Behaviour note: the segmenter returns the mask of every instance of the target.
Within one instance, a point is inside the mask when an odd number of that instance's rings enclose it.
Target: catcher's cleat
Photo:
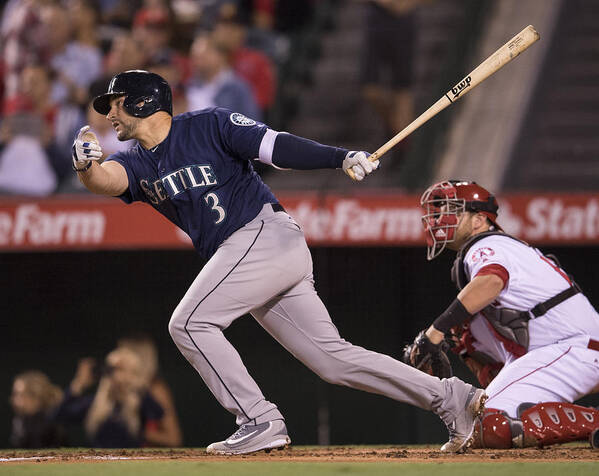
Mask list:
[[[453,421],[447,425],[449,432],[449,441],[441,447],[441,452],[452,453],[462,453],[472,445],[476,421],[478,417],[482,415],[484,410],[484,404],[488,397],[482,389],[471,387],[467,397],[463,412]]]
[[[230,455],[245,454],[265,450],[268,452],[273,449],[282,449],[291,443],[285,424],[283,420],[276,420],[268,422],[254,425],[247,424],[241,425],[237,431],[224,441],[216,442],[209,445],[206,449],[207,453],[214,454]]]

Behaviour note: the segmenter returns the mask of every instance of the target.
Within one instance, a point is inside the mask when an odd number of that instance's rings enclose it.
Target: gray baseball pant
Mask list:
[[[302,230],[286,212],[275,212],[268,203],[255,218],[224,241],[210,260],[205,265],[175,310],[169,324],[169,331],[178,348],[197,371],[221,405],[235,415],[238,425],[250,422],[258,424],[283,417],[276,405],[266,399],[244,365],[237,351],[223,335],[223,331],[237,318],[250,312],[259,324],[285,348],[325,381],[383,395],[436,413],[448,423],[464,410],[464,400],[470,386],[456,378],[440,380],[392,358],[354,345],[341,338],[324,305],[315,291],[312,273],[312,260]]]

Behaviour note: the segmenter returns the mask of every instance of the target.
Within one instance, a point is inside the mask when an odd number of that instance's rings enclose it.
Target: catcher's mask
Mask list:
[[[420,203],[424,210],[422,221],[425,231],[427,246],[427,259],[431,260],[438,256],[445,248],[447,244],[453,242],[455,233],[459,223],[459,218],[462,213],[467,212],[481,213],[487,217],[496,229],[502,230],[496,223],[498,207],[495,197],[485,189],[474,182],[451,180],[437,183],[428,188],[422,195]]]

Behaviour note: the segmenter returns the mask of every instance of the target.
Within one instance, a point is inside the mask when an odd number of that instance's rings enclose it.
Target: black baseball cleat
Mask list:
[[[452,453],[461,453],[465,451],[472,445],[476,419],[484,413],[484,404],[488,397],[483,390],[472,387],[467,396],[463,412],[447,425],[449,432],[449,441],[441,447],[441,452]]]
[[[273,449],[282,449],[291,443],[285,424],[283,420],[275,420],[255,425],[245,424],[240,426],[238,430],[225,440],[211,444],[207,447],[206,452],[212,454],[232,455],[245,454],[265,450],[268,452]]]

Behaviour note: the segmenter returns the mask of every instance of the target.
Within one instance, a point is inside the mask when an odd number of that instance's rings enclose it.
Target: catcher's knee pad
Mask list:
[[[520,416],[522,421],[525,435],[534,437],[538,446],[542,446],[559,443],[589,439],[594,430],[599,429],[599,410],[569,403],[557,402],[548,402],[534,405],[523,411]]]
[[[522,422],[520,420],[511,418],[504,412],[500,410],[491,408],[487,408],[477,425],[474,447],[505,449],[513,447],[522,447],[524,443],[524,435]]]

